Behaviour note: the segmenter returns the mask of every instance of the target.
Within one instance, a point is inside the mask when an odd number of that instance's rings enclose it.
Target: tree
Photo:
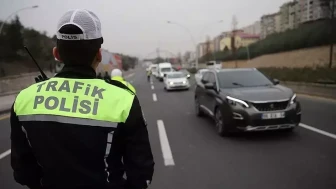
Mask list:
[[[207,39],[205,43],[205,50],[204,61],[207,62],[212,60],[212,56],[211,47],[210,48],[211,44],[211,40],[209,36],[207,36]]]
[[[20,51],[21,50],[23,49],[23,38],[22,34],[23,30],[23,27],[20,21],[18,16],[15,17],[15,18],[9,25],[4,32],[5,38],[6,36],[5,43],[6,48],[5,49],[4,48],[5,52],[1,52],[7,55],[7,59],[11,61],[12,61],[19,57]]]

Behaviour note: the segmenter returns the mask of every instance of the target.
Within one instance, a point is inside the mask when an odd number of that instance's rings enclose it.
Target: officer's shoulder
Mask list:
[[[115,88],[113,89],[118,90],[123,93],[131,95],[135,96],[134,95],[136,94],[132,91],[126,86],[121,82],[120,81],[112,80],[108,81],[104,80],[108,85],[109,86],[112,88]]]
[[[28,86],[23,89],[17,94],[16,98],[17,100],[17,98],[22,96],[26,98],[27,97],[31,96],[32,95],[28,95],[32,93],[32,90],[30,90],[39,84],[46,82],[47,81],[42,81],[44,82],[34,83]],[[35,94],[35,89],[34,92]]]

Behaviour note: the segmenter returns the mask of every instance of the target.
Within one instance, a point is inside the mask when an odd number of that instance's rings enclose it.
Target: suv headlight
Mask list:
[[[170,81],[171,82],[168,82],[169,85],[173,85],[174,83]]]
[[[290,102],[290,104],[292,104],[296,103],[296,94],[295,94],[291,97]]]
[[[248,108],[249,106],[245,101],[235,98],[229,96],[225,97],[227,98],[228,103],[232,105],[236,105],[238,103],[244,107]]]
[[[184,84],[186,84],[186,81],[181,82]]]

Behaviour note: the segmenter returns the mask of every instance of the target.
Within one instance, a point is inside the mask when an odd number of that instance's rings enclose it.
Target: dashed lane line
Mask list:
[[[153,93],[152,97],[153,95],[153,101],[156,102],[157,101],[157,97],[155,93]]]
[[[158,129],[160,142],[165,166],[174,166],[175,164],[171,150],[168,139],[164,125],[164,122],[161,120],[157,120]]]
[[[320,134],[327,136],[331,138],[336,139],[336,135],[322,130],[316,128],[302,123],[300,123],[299,126],[303,128],[307,129]]]
[[[154,86],[152,85],[151,84],[151,89],[154,90]]]

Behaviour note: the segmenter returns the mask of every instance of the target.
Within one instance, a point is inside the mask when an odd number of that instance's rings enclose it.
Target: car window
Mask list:
[[[257,70],[239,70],[235,71],[229,71],[221,72],[217,73],[220,87],[223,88],[234,88],[247,87],[251,87],[264,86],[273,85],[273,84],[267,77]]]
[[[209,73],[209,77],[208,80],[211,84],[212,83],[216,84],[215,74],[211,73]]]
[[[161,68],[161,72],[170,72],[171,70],[171,68]]]
[[[168,73],[167,78],[185,78],[185,75],[183,73],[179,72],[174,72],[176,73],[169,74]]]
[[[205,81],[208,82],[209,76],[210,73],[208,72],[207,72],[203,73],[202,81],[203,80]]]

